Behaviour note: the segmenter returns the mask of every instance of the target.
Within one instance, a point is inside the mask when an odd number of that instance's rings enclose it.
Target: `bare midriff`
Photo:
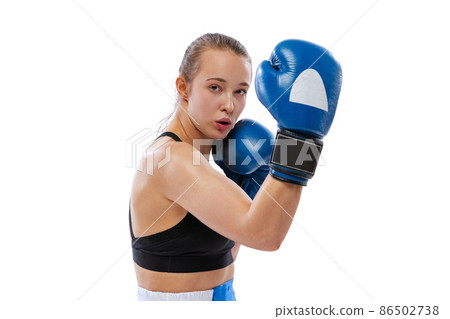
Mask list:
[[[225,268],[209,271],[190,273],[172,273],[151,271],[143,268],[134,263],[138,285],[147,290],[158,292],[168,292],[172,293],[198,291],[208,290],[218,286],[232,279],[234,275],[234,262]]]

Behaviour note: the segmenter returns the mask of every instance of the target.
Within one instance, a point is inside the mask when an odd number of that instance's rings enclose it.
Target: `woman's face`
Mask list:
[[[225,50],[209,49],[202,53],[200,59],[200,66],[198,71],[190,86],[190,91],[188,101],[188,111],[196,128],[209,138],[217,139],[221,139],[225,138],[236,122],[242,112],[245,105],[247,93],[251,80],[251,64],[247,58],[237,55]]]

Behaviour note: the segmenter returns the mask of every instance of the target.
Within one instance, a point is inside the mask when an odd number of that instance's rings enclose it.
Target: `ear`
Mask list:
[[[176,80],[176,85],[177,91],[181,98],[187,102],[188,102],[188,86],[186,81],[183,76],[178,76]]]

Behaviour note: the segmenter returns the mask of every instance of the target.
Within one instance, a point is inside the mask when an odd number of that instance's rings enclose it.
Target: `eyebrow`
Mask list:
[[[224,79],[219,77],[212,77],[214,78],[210,78],[205,81],[215,80],[220,82],[224,83],[228,82]],[[247,87],[251,86],[249,84],[245,82],[241,82],[239,85],[245,86],[249,86]]]

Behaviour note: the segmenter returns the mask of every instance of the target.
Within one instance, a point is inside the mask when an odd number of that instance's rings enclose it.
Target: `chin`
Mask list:
[[[215,127],[211,127],[211,128],[204,132],[203,131],[203,136],[204,134],[205,138],[214,139],[218,140],[223,139],[230,133],[231,129],[232,128],[225,130],[219,130]]]
[[[228,135],[230,133],[231,129],[227,129],[229,130],[219,131],[216,130],[215,136],[212,138],[217,139],[225,139]]]

